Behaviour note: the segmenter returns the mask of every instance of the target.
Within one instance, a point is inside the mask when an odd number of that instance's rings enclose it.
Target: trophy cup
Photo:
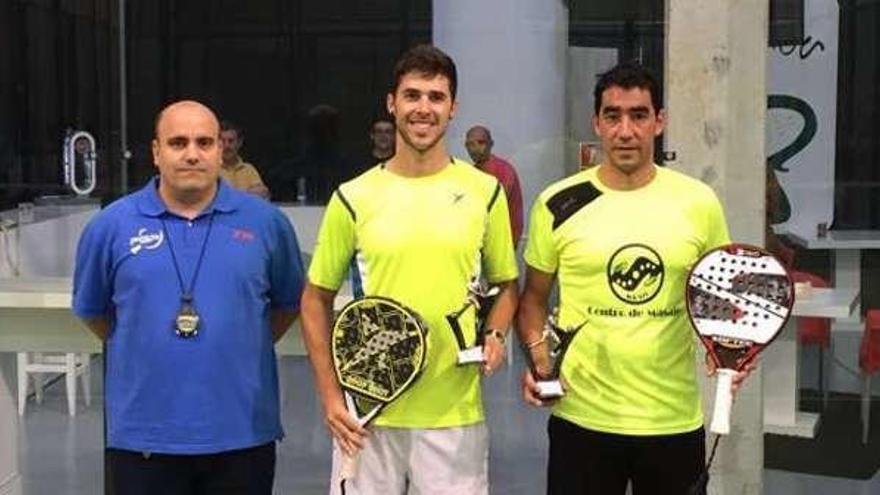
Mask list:
[[[549,376],[543,377],[538,374],[533,359],[529,355],[533,376],[535,376],[538,395],[541,399],[554,399],[564,396],[565,392],[560,379],[560,373],[563,360],[566,353],[576,335],[587,322],[585,321],[577,326],[564,329],[558,325],[558,307],[547,319],[541,341],[548,341],[549,357],[553,364]]]
[[[468,286],[466,299],[462,308],[446,315],[446,319],[453,331],[459,350],[457,357],[457,364],[462,365],[484,362],[483,349],[485,335],[483,327],[486,319],[500,290],[497,286],[489,286],[474,277]],[[472,306],[475,310],[475,328],[476,340],[470,347],[467,343],[459,321],[461,316]]]

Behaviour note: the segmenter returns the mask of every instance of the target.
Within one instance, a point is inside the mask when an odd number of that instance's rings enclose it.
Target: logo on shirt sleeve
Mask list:
[[[135,236],[131,237],[129,243],[129,249],[132,254],[138,254],[142,249],[153,250],[159,247],[163,242],[164,238],[164,234],[162,230],[158,230],[152,233],[148,232],[146,228],[140,228]]]

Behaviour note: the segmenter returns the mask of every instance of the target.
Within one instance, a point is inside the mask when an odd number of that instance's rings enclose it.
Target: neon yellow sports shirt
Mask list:
[[[411,428],[436,428],[472,424],[484,420],[478,366],[460,366],[456,364],[458,347],[452,330],[444,317],[464,306],[468,284],[473,277],[483,275],[491,284],[516,279],[517,272],[508,218],[507,201],[496,179],[463,161],[454,160],[439,172],[427,177],[407,178],[391,173],[380,164],[341,186],[328,203],[309,272],[310,283],[326,289],[339,290],[354,256],[365,295],[380,295],[395,299],[419,313],[428,325],[428,351],[425,369],[417,382],[374,420],[377,425]],[[467,342],[475,342],[474,310],[468,310],[460,320]]]
[[[570,389],[555,407],[553,413],[587,429],[625,435],[662,435],[689,432],[703,425],[695,365],[695,337],[687,318],[684,296],[687,271],[705,251],[730,242],[721,204],[708,186],[677,172],[659,166],[654,180],[638,190],[624,191],[608,189],[597,179],[597,166],[551,185],[539,197],[532,208],[525,260],[528,265],[543,272],[557,274],[560,291],[560,327],[571,328],[587,322],[574,339],[564,359],[561,372]]]

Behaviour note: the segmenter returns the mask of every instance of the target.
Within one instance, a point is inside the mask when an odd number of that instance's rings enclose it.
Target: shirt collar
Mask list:
[[[228,167],[224,165],[220,165],[225,169],[231,171],[236,171],[244,167],[244,163],[242,157],[241,159],[240,155],[236,155],[236,159],[234,163]]]
[[[158,194],[159,176],[154,176],[141,190],[134,194],[134,198],[139,212],[147,216],[158,217],[170,212]],[[218,187],[217,192],[213,200],[200,215],[216,212],[228,213],[237,210],[239,199],[226,181],[218,179]]]

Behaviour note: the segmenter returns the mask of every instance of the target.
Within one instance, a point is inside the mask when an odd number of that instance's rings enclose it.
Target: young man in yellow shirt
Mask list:
[[[517,272],[504,192],[496,179],[447,154],[446,129],[456,110],[456,68],[450,57],[435,47],[422,44],[407,51],[395,65],[394,86],[387,96],[387,109],[396,121],[396,154],[334,191],[323,219],[303,298],[303,330],[328,426],[335,441],[332,493],[338,493],[337,473],[340,463],[340,449],[347,453],[360,452],[358,474],[344,484],[348,495],[422,493],[488,495],[488,439],[481,399],[480,377],[496,370],[503,363],[506,333],[515,310]],[[330,357],[329,332],[334,297],[347,274],[354,257],[364,294],[390,297],[417,311],[429,326],[427,364],[417,382],[379,415],[367,433],[346,410]],[[501,291],[488,317],[483,366],[458,366],[458,345],[445,316],[462,308],[470,281],[482,279],[499,286]],[[469,341],[474,341],[475,317],[473,310],[463,313],[460,323]]]

